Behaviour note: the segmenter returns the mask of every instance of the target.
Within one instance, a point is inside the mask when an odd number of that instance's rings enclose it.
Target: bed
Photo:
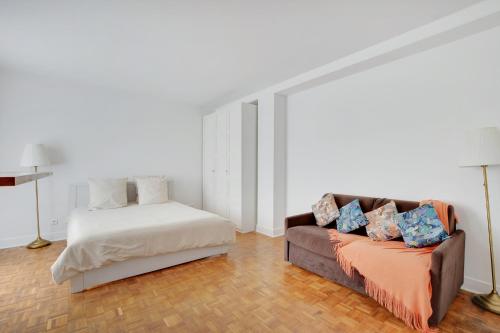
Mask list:
[[[87,210],[88,190],[85,185],[77,185],[72,188],[74,208],[69,217],[67,231],[67,246],[59,256],[51,268],[53,278],[56,283],[60,284],[67,280],[71,282],[71,292],[75,293],[105,283],[207,257],[226,253],[235,240],[235,226],[228,220],[217,215],[173,201],[167,203],[141,206],[136,204],[134,184],[130,183],[128,187],[129,206],[121,208],[92,211]]]

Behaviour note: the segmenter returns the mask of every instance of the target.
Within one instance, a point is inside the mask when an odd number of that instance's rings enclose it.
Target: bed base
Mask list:
[[[135,258],[119,262],[115,262],[109,265],[81,273],[70,279],[71,289],[71,293],[76,293],[106,283],[146,273],[165,268],[216,255],[227,253],[230,247],[229,245],[223,245],[221,246],[191,249],[178,252],[159,255],[155,256],[139,258]]]

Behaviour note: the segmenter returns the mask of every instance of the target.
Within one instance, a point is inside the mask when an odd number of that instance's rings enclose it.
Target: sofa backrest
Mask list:
[[[365,213],[371,211],[380,207],[388,203],[392,200],[395,202],[398,212],[405,212],[413,209],[419,207],[419,202],[415,201],[409,201],[393,199],[368,197],[358,196],[339,194],[334,194],[335,199],[336,203],[339,208],[343,206],[356,199],[359,199],[361,208]],[[448,209],[448,216],[449,220],[450,232],[451,233],[455,232],[456,228],[456,219],[453,206],[450,205]],[[366,233],[365,228],[359,228]]]

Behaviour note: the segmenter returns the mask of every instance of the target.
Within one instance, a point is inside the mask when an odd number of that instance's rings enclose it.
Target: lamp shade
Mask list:
[[[466,135],[461,159],[459,163],[461,167],[499,165],[500,163],[500,131],[495,127],[484,127],[471,131]]]
[[[22,157],[21,162],[21,167],[30,167],[41,166],[50,164],[45,148],[42,144],[26,144]]]

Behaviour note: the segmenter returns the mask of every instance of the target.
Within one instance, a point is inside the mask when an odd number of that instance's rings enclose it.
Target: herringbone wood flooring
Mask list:
[[[49,268],[64,246],[65,242],[57,242],[49,247],[37,250],[18,248],[0,250],[0,332],[9,332],[196,332],[407,332],[412,331],[373,300],[283,261],[282,238],[273,239],[254,233],[238,235],[238,242],[228,255],[213,257],[112,283],[78,294],[69,294],[69,283],[59,286],[52,283]],[[440,326],[442,332],[500,332],[500,317],[483,311],[472,305],[469,294],[461,293]]]

